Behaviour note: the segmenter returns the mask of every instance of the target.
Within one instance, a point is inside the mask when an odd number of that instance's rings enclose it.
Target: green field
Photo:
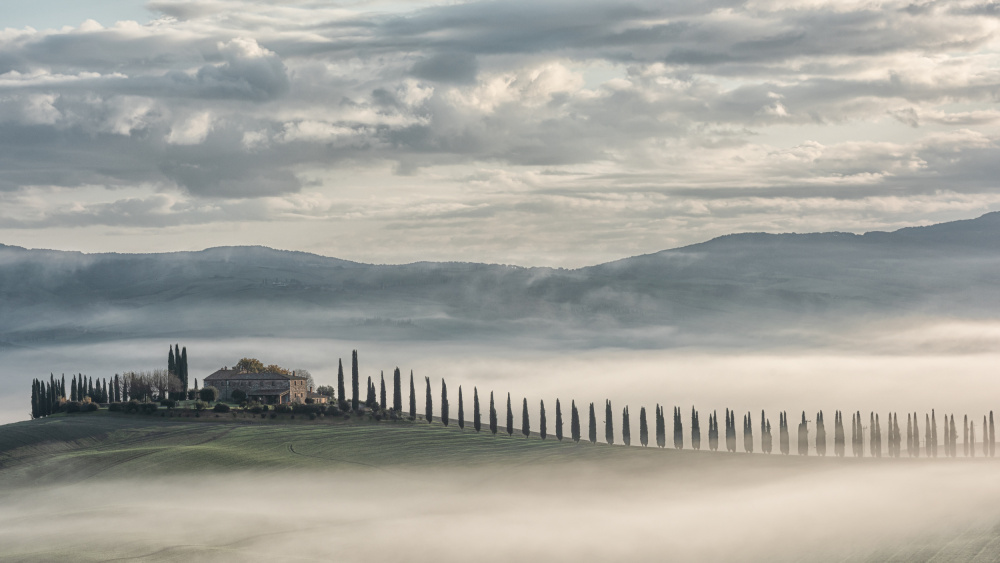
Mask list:
[[[611,560],[660,561],[665,551],[682,561],[855,561],[983,562],[1000,560],[997,465],[993,460],[844,459],[626,447],[482,432],[420,421],[376,422],[366,417],[330,420],[241,418],[205,412],[200,418],[100,413],[58,416],[0,426],[0,558],[4,561],[243,561],[255,559],[369,561],[373,550],[404,554],[407,561]]]

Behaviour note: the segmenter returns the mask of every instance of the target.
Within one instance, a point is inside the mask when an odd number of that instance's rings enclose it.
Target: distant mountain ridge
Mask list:
[[[357,338],[458,339],[519,337],[621,339],[624,346],[641,340],[653,346],[662,340],[745,335],[809,325],[906,316],[1000,318],[1000,213],[989,213],[978,218],[887,232],[782,234],[750,233],[727,235],[696,244],[577,269],[511,266],[462,262],[420,262],[396,265],[365,264],[303,252],[276,250],[259,246],[210,248],[200,251],[151,254],[85,253],[27,249],[0,244],[0,341],[13,345],[39,345],[73,340],[176,335],[229,336],[329,336]]]

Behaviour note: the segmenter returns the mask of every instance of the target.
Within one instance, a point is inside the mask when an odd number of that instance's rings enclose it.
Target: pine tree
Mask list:
[[[630,446],[630,423],[629,416],[628,407],[626,406],[623,411],[622,433],[623,437],[623,444],[626,446]]]
[[[540,439],[545,440],[547,436],[545,407],[543,399],[540,402],[539,430]]]
[[[556,411],[555,430],[555,434],[558,441],[562,441],[563,437],[563,420],[560,401],[557,397],[556,402]]]
[[[359,407],[359,378],[358,355],[357,350],[352,350],[352,395],[351,408],[353,411],[357,411]]]
[[[478,391],[477,387],[474,387],[474,410],[473,419],[474,429],[477,433],[481,431],[481,418],[480,405],[478,395]]]
[[[700,450],[701,438],[700,423],[699,414],[692,405],[691,424],[691,439],[692,449],[696,450]]]
[[[464,410],[462,390],[461,384],[458,390],[458,425],[461,430],[464,430],[465,425],[464,414]]]
[[[447,388],[445,380],[442,377],[441,386],[441,420],[444,426],[448,426],[450,418],[449,419],[450,411],[447,392]]]
[[[426,391],[425,396],[425,420],[430,424],[433,420],[433,404],[431,392],[431,388],[429,378],[425,376]]]
[[[393,377],[394,381],[393,408],[397,413],[402,413],[402,400],[401,375],[400,370],[397,365],[394,371]]]
[[[642,447],[647,447],[648,443],[648,428],[647,424],[646,411],[644,407],[641,407],[640,412],[640,443]]]
[[[578,411],[575,405],[575,399],[571,403],[571,438],[574,442],[579,443],[581,436],[581,431],[579,415]],[[985,423],[985,416],[984,418],[984,425]]]
[[[821,410],[817,413],[816,424],[816,450],[818,456],[825,456],[826,452],[826,434],[823,414]]]
[[[380,370],[380,392],[379,397],[380,399],[379,404],[380,408],[384,410],[388,410],[387,393],[386,386],[384,378],[384,370]]]
[[[605,432],[606,442],[609,446],[614,444],[613,419],[612,408],[610,400],[606,400],[605,425]]]
[[[665,432],[665,418],[663,410],[663,407],[657,404],[656,407],[656,442],[658,447],[665,448],[666,443]]]
[[[507,398],[506,409],[506,430],[509,437],[513,434],[514,430],[513,423],[513,415],[511,403],[510,393],[508,392]]]
[[[411,421],[416,419],[416,399],[415,394],[414,375],[411,369],[410,379],[410,383],[409,404],[409,418]]]
[[[494,403],[494,396],[491,390],[490,397],[489,427],[491,432],[495,436],[498,430],[498,425],[497,414]]]
[[[530,435],[530,423],[529,419],[528,406],[526,398],[524,398],[522,408],[522,427],[521,431],[525,438],[528,438]]]
[[[597,439],[597,427],[595,411],[593,403],[590,403],[589,410],[589,439],[592,444],[595,444]]]
[[[338,389],[337,394],[338,404],[341,410],[346,410],[347,406],[344,375],[342,363],[342,359],[338,359]]]

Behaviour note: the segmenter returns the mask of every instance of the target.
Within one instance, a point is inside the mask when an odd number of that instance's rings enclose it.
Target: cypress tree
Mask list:
[[[592,444],[595,444],[597,439],[597,427],[595,411],[593,403],[590,403],[589,410],[589,439]]]
[[[338,359],[338,387],[337,394],[338,404],[341,410],[347,410],[346,390],[345,389],[344,373],[342,363],[342,359]]]
[[[924,452],[927,457],[933,457],[933,440],[931,426],[931,420],[929,416],[925,412],[925,427]]]
[[[429,378],[425,376],[426,389],[425,398],[425,420],[430,424],[433,420],[433,405],[431,392],[431,388]]]
[[[656,407],[656,442],[658,447],[665,448],[666,443],[665,432],[665,418],[663,410],[663,407],[657,404]]]
[[[575,405],[575,399],[571,403],[571,438],[574,442],[579,443],[581,435],[580,421],[578,411]],[[984,418],[984,426],[985,424],[985,416]]]
[[[386,386],[384,378],[384,370],[380,370],[380,399],[379,404],[380,408],[384,410],[388,410],[389,406],[387,400],[387,393]]]
[[[683,449],[683,428],[680,407],[674,407],[674,416],[673,418],[674,422],[673,426],[674,434],[673,440],[674,440],[674,449]]]
[[[718,429],[717,412],[713,411],[710,415],[709,422],[709,446],[711,451],[718,451],[719,438]]]
[[[826,434],[823,414],[820,410],[817,414],[816,425],[816,447],[817,455],[821,456],[825,456],[826,452]]]
[[[522,413],[522,427],[521,431],[525,438],[528,438],[530,435],[530,423],[529,418],[528,407],[526,398],[523,398]]]
[[[372,382],[370,376],[368,376],[366,382],[366,391],[365,406],[371,408],[375,400],[375,396]]]
[[[121,381],[117,372],[114,377],[114,402],[119,403],[117,402],[122,402]]]
[[[992,409],[989,414],[989,457],[995,457],[995,431],[993,415]]]
[[[510,396],[509,391],[507,396],[506,411],[506,429],[509,437],[512,436],[514,430],[513,423],[513,415]]]
[[[780,452],[784,455],[789,455],[790,451],[790,443],[789,434],[787,413],[783,410],[780,414],[779,425],[779,444]]]
[[[545,440],[547,436],[545,407],[543,399],[540,402],[539,430],[540,439]]]
[[[462,390],[461,384],[458,390],[458,425],[460,429],[464,430],[465,425],[464,414],[464,410]]]
[[[975,434],[975,422],[971,420],[969,427],[969,435],[971,444],[969,450],[970,457],[975,457],[975,445],[976,441]]]
[[[762,408],[760,425],[762,453],[768,454],[771,453],[770,435],[767,427],[766,418],[764,410]]]
[[[359,378],[358,355],[357,350],[352,350],[352,394],[351,409],[357,412],[359,405]]]
[[[872,457],[880,457],[881,451],[876,449],[876,442],[875,438],[876,432],[876,421],[875,417],[874,412],[870,412],[869,431],[869,448]]]
[[[935,409],[932,409],[931,416],[931,425],[932,457],[937,457],[938,442],[938,438]]]
[[[798,451],[799,455],[808,455],[808,433],[807,424],[804,411],[802,413],[801,420],[798,431]]]
[[[907,451],[909,457],[913,457],[913,433],[911,415],[910,413],[907,413]]]
[[[766,453],[768,454],[772,453],[773,449],[773,440],[772,429],[769,420],[767,420],[765,429],[766,439]]]
[[[640,443],[642,447],[647,447],[648,443],[648,428],[647,424],[646,411],[644,407],[641,407],[640,412]]]
[[[919,430],[917,413],[915,411],[913,414],[913,457],[920,457],[920,432]]]
[[[489,427],[491,432],[495,437],[498,430],[498,424],[497,415],[494,403],[494,396],[491,390],[490,397]]]
[[[725,436],[727,452],[736,452],[735,422],[733,413],[727,408],[725,414],[726,421]]]
[[[622,434],[623,432],[623,444],[626,446],[630,446],[630,423],[629,416],[628,407],[626,406],[623,411]]]
[[[842,412],[838,410],[835,413],[835,425],[834,448],[835,455],[839,457],[844,457],[845,453],[845,436],[842,418]]]
[[[746,453],[753,453],[754,449],[753,443],[752,426],[752,420],[751,415],[748,411],[744,418],[744,448]]]
[[[168,347],[169,350],[168,355],[168,375],[176,375],[177,369],[176,365],[176,361],[173,347]]]
[[[181,351],[181,361],[180,363],[182,375],[181,381],[183,390],[182,399],[186,398],[189,384],[188,359],[186,349],[186,345]]]
[[[39,395],[38,390],[37,379],[33,379],[31,389],[31,418],[35,419],[39,418],[39,410],[38,406],[39,402]]]
[[[402,399],[401,376],[400,369],[396,366],[393,376],[394,382],[393,409],[398,413],[402,413]]]
[[[987,424],[987,419],[984,414],[983,420],[983,424],[982,428],[983,434],[983,457],[989,457],[989,436]]]
[[[562,416],[560,400],[557,397],[556,402],[556,412],[555,433],[557,440],[560,441],[563,439],[563,418]]]
[[[409,409],[409,418],[411,421],[416,419],[416,399],[415,394],[414,375],[411,369],[410,380]]]
[[[963,456],[968,458],[969,454],[969,433],[968,416],[964,414],[963,421]]]
[[[474,386],[474,410],[473,419],[474,429],[477,433],[481,431],[481,416],[479,400],[477,387]]]
[[[605,425],[605,432],[606,442],[609,446],[614,444],[613,421],[612,407],[610,400],[606,400]]]
[[[441,383],[441,420],[444,426],[448,427],[450,411],[448,400],[446,381],[442,378]]]
[[[77,401],[77,385],[76,376],[74,375],[71,380],[71,401]]]
[[[692,405],[691,424],[691,439],[692,449],[696,450],[700,450],[701,438],[699,414]]]

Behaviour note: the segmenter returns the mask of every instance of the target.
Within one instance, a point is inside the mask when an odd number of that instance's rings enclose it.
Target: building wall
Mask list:
[[[225,401],[232,401],[232,390],[241,389],[248,395],[253,394],[253,391],[259,389],[288,389],[291,391],[289,384],[299,383],[298,382],[281,379],[273,380],[258,380],[230,379],[232,380],[212,381],[205,382],[207,384],[214,385],[220,390],[220,400]],[[290,393],[292,402],[296,400],[293,393]],[[298,402],[304,402],[304,398]]]

